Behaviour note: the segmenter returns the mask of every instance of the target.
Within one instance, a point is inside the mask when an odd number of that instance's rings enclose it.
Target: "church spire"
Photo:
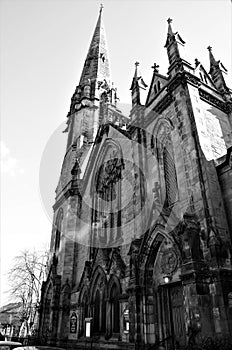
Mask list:
[[[93,98],[97,96],[95,95],[98,82],[103,82],[109,85],[110,81],[110,71],[108,51],[107,48],[105,31],[102,16],[103,5],[100,5],[99,15],[96,26],[94,32],[87,55],[82,72],[79,84],[82,88],[87,85],[91,86],[91,90],[90,94]]]
[[[214,56],[212,52],[212,47],[210,46],[208,46],[210,65],[210,69],[209,74],[210,74],[215,85],[217,89],[221,92],[223,96],[226,100],[231,100],[230,91],[225,82],[223,74],[227,74],[227,70],[220,61],[221,60],[217,61],[214,57]]]

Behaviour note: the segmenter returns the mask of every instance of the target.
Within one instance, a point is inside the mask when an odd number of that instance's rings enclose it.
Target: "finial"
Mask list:
[[[172,36],[173,35],[172,26],[171,28],[172,19],[170,18],[167,19],[168,25],[168,35]]]
[[[212,47],[210,46],[207,47],[207,48],[209,51],[210,53],[212,51]]]
[[[155,62],[151,68],[155,70],[153,71],[158,73],[159,69],[158,71],[159,66],[159,64],[158,66]]]
[[[200,62],[196,57],[195,62],[195,67],[197,67],[200,63]]]
[[[136,68],[138,65],[139,67],[139,62],[137,60],[135,63]]]
[[[103,8],[104,8],[103,4],[100,4],[100,13],[101,13]]]

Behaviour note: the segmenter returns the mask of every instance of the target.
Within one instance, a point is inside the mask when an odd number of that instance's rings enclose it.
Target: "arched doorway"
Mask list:
[[[162,234],[157,233],[150,246],[149,253],[145,267],[145,291],[146,304],[147,338],[149,343],[159,343],[167,349],[171,349],[186,346],[185,313],[184,304],[183,287],[180,278],[180,255],[172,239]],[[148,329],[154,329],[153,333]]]
[[[155,296],[155,309],[159,312],[155,313],[156,317],[155,321],[158,326],[158,339],[164,343],[167,347],[167,349],[172,348],[177,348],[185,346],[186,341],[186,337],[184,315],[184,309],[183,288],[181,283],[169,283],[171,284],[163,285],[159,286],[158,290]]]

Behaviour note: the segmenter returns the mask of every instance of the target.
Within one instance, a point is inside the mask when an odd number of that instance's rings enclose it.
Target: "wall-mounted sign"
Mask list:
[[[130,328],[129,315],[129,309],[126,307],[123,312],[123,323],[124,333],[129,333]]]
[[[91,337],[92,323],[92,318],[85,318],[85,336],[86,338],[90,338]]]
[[[70,317],[70,333],[73,334],[77,332],[77,316],[76,312],[72,312],[72,313]]]

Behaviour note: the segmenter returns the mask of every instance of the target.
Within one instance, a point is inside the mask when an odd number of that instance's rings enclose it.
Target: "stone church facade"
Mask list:
[[[101,10],[99,16],[83,69],[79,84],[72,96],[70,110],[67,116],[67,146],[56,194],[51,242],[51,259],[47,279],[42,288],[39,335],[41,340],[50,344],[76,349],[155,349],[155,345],[168,349],[179,349],[207,337],[228,337],[232,331],[232,275],[231,252],[232,226],[232,106],[231,92],[224,81],[225,67],[214,58],[211,47],[208,48],[210,69],[209,74],[197,59],[193,65],[184,59],[185,43],[179,34],[173,30],[170,18],[165,46],[169,62],[168,75],[159,74],[159,65],[154,64],[152,82],[148,88],[139,73],[137,61],[131,86],[132,106],[130,116],[124,116],[118,105],[117,90],[111,82],[109,60]],[[147,87],[146,104],[141,103],[141,91]]]

